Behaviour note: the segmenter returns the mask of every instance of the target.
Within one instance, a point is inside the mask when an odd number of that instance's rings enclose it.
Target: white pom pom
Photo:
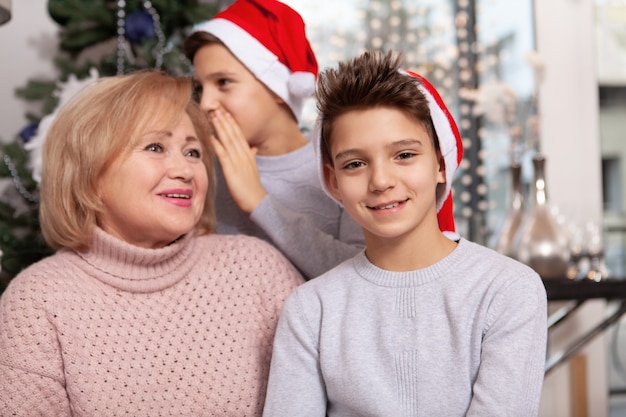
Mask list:
[[[288,82],[288,88],[290,93],[297,97],[307,97],[311,95],[314,91],[316,78],[312,73],[306,72],[295,72],[290,74]]]

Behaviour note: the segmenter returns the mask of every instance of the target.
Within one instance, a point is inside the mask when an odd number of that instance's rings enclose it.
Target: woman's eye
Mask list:
[[[186,152],[186,155],[195,158],[201,158],[202,155],[200,150],[196,149],[191,149]]]
[[[160,144],[156,143],[152,143],[152,144],[147,145],[144,149],[151,152],[162,152],[163,150],[163,146]]]

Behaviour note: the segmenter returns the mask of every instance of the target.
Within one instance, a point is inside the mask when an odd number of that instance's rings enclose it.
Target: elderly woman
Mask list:
[[[40,216],[43,234],[49,245],[57,250],[55,254],[27,268],[12,281],[0,300],[0,415],[99,416],[245,416],[260,415],[263,405],[274,331],[284,298],[304,280],[295,269],[273,246],[245,235],[223,236],[212,233],[214,225],[213,187],[213,156],[207,119],[191,98],[191,80],[146,70],[126,76],[104,78],[86,88],[62,108],[49,132],[44,148]]]

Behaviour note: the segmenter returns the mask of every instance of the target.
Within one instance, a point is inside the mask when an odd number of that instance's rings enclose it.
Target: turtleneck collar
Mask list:
[[[91,248],[85,252],[79,252],[78,256],[85,262],[80,266],[85,272],[106,284],[124,291],[143,293],[159,291],[174,285],[186,276],[189,271],[196,263],[196,258],[199,254],[196,248],[193,232],[182,237],[173,243],[165,247],[157,249],[148,249],[129,244],[106,233],[101,228],[96,228]]]

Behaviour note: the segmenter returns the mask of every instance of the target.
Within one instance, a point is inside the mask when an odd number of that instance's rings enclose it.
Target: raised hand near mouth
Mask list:
[[[251,147],[248,143],[235,119],[226,111],[221,108],[211,112],[211,120],[217,137],[213,136],[213,145],[221,166],[226,184],[233,199],[240,209],[250,214],[267,194],[261,182],[255,158],[258,151],[256,147]]]

